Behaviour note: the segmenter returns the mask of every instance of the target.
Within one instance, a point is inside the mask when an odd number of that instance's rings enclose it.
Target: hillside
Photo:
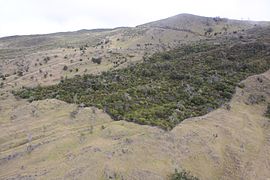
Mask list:
[[[188,14],[181,14],[166,19],[137,26],[111,29],[87,30],[41,35],[5,37],[0,39],[0,103],[0,179],[90,179],[168,179],[175,170],[187,170],[200,179],[270,179],[269,169],[270,159],[270,122],[269,118],[270,98],[270,27],[268,22],[253,22],[196,16]]]
[[[36,100],[41,100],[49,98],[56,98],[71,103],[83,104],[87,106],[95,106],[106,111],[114,120],[121,120],[123,119],[141,124],[154,125],[159,126],[165,129],[170,129],[186,118],[203,115],[215,109],[230,100],[237,84],[242,80],[251,75],[258,74],[267,71],[270,67],[270,58],[268,54],[270,47],[268,41],[257,40],[256,36],[270,36],[269,29],[263,31],[257,30],[257,35],[251,39],[243,37],[241,42],[230,39],[225,40],[219,39],[215,40],[221,43],[218,45],[211,42],[196,43],[195,45],[184,46],[164,53],[156,54],[150,58],[139,64],[130,66],[124,69],[108,72],[98,76],[86,75],[64,80],[59,85],[29,89],[25,89],[15,93],[23,98],[27,98],[31,101]]]
[[[98,74],[104,71],[125,67],[135,62],[141,62],[143,58],[151,55],[156,52],[173,49],[183,44],[188,44],[199,40],[215,38],[217,36],[230,36],[238,37],[246,34],[245,30],[258,26],[264,26],[268,23],[257,22],[257,25],[252,22],[225,20],[222,19],[216,22],[215,18],[209,18],[183,14],[160,21],[151,23],[148,25],[143,25],[132,28],[121,28],[102,30],[83,30],[75,32],[49,34],[45,35],[20,36],[0,38],[0,61],[2,62],[0,67],[1,73],[7,79],[4,83],[13,88],[24,86],[35,86],[39,84],[55,84],[65,77],[74,77],[75,75],[90,74]],[[96,64],[91,61],[92,58],[102,58],[102,65]],[[167,26],[173,28],[164,28],[165,26],[158,24],[168,24]],[[63,71],[64,66],[68,66],[68,71]],[[186,20],[192,22],[187,24]],[[209,20],[209,24],[205,23]]]
[[[263,24],[263,22],[259,22],[232,20],[224,18],[216,17],[205,17],[188,14],[180,14],[169,18],[141,25],[141,27],[154,27],[158,28],[175,30],[179,31],[188,32],[193,34],[202,36],[206,35],[207,32],[209,36],[210,35],[215,33],[218,34],[228,34],[233,32],[234,31],[239,31],[251,28],[255,25],[259,23],[259,24]]]

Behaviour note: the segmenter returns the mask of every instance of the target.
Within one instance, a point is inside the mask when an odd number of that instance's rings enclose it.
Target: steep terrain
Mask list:
[[[270,71],[249,77],[240,83],[238,82],[247,76],[266,71],[269,65],[269,56],[270,30],[267,22],[247,22],[215,18],[200,17],[186,14],[182,14],[171,18],[138,26],[133,28],[124,28],[92,30],[84,30],[75,32],[28,36],[8,37],[0,39],[0,68],[1,72],[0,111],[0,179],[168,179],[175,169],[185,169],[200,179],[265,179],[270,178],[270,121],[266,114],[267,106],[270,101]],[[14,96],[22,86],[31,87],[53,85],[65,82],[67,78],[81,78],[77,75],[91,74],[104,76],[112,71],[116,73],[126,72],[122,68],[139,67],[138,72],[149,63],[161,63],[169,57],[165,50],[173,50],[169,52],[173,57],[185,62],[189,60],[197,65],[206,58],[210,63],[220,64],[216,70],[216,75],[223,70],[227,73],[231,67],[230,73],[238,72],[233,68],[240,67],[241,76],[230,74],[225,78],[227,84],[233,82],[230,93],[234,93],[231,100],[219,98],[220,104],[212,108],[220,107],[203,116],[189,118],[172,126],[172,130],[168,131],[155,127],[147,126],[121,120],[115,122],[107,113],[106,109],[98,109],[98,104],[69,104],[60,100],[39,98],[27,100]],[[216,48],[202,52],[193,52],[183,60],[178,47],[200,47],[206,43]],[[78,95],[72,97],[72,102],[80,103]],[[150,60],[159,56],[164,57],[155,62]],[[235,82],[227,77],[235,77]],[[153,56],[154,52],[162,52]],[[161,71],[160,75],[164,75],[165,71]],[[85,105],[96,105],[89,107]]]

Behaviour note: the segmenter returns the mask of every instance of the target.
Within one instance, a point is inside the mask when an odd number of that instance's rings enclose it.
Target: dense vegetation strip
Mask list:
[[[103,109],[110,114],[113,119],[118,120],[122,119],[133,122],[161,127],[165,129],[170,129],[186,118],[203,115],[219,107],[225,102],[230,100],[237,84],[248,76],[264,72],[270,68],[269,50],[269,46],[257,41],[248,43],[237,43],[233,45],[220,45],[212,43],[204,43],[186,46],[168,52],[155,54],[150,58],[146,58],[143,63],[137,64],[124,69],[106,72],[101,75],[96,76],[92,75],[85,75],[65,80],[57,85],[45,87],[38,87],[30,89],[23,89],[14,93],[22,98],[28,98],[30,101],[51,98],[56,98],[71,103],[83,103],[87,106],[95,106]]]

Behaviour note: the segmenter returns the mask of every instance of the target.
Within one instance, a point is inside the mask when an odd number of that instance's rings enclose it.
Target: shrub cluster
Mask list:
[[[170,180],[199,180],[198,178],[192,175],[188,172],[184,170],[183,171],[179,171],[175,170],[175,173],[171,175]]]
[[[71,79],[63,80],[60,84],[46,87],[38,87],[31,89],[23,89],[14,93],[22,98],[27,98],[30,100],[38,100],[50,98],[56,98],[70,103],[74,103],[74,96],[76,96],[76,103],[83,103],[87,106],[94,106],[104,109],[113,119],[118,120],[122,119],[142,124],[157,126],[166,129],[172,128],[186,118],[203,115],[219,107],[230,99],[235,90],[235,88],[240,81],[251,75],[261,73],[270,68],[270,59],[267,55],[269,48],[265,44],[259,42],[241,43],[233,45],[215,45],[208,43],[200,43],[192,45],[183,46],[177,49],[163,53],[157,53],[140,64],[130,66],[126,68],[107,72],[97,76],[91,75],[78,76]]]

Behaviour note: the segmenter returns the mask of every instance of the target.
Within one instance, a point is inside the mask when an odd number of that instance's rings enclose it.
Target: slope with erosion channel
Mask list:
[[[164,131],[159,128],[139,125],[134,123],[123,121],[112,121],[109,116],[96,108],[80,107],[74,104],[70,104],[54,99],[29,102],[6,96],[1,96],[0,113],[1,111],[0,124],[0,179],[89,179],[89,176],[93,179],[166,179],[176,169],[186,169],[201,180],[216,179],[255,180],[253,179],[264,180],[270,177],[269,169],[270,157],[270,119],[264,116],[267,104],[270,100],[270,70],[266,73],[250,77],[241,83],[232,99],[227,105],[204,116],[185,120],[170,131]]]
[[[257,36],[261,38],[260,40],[255,37],[251,40],[239,41],[239,39],[226,39],[218,38],[214,41],[207,42],[203,41],[191,45],[183,46],[175,50],[157,54],[147,59],[142,63],[118,70],[106,72],[99,76],[88,75],[80,76],[70,79],[63,80],[60,84],[46,87],[26,88],[14,93],[23,98],[28,98],[30,101],[51,98],[55,98],[72,103],[82,103],[87,106],[95,106],[104,110],[115,120],[125,120],[143,124],[158,126],[168,130],[172,128],[184,119],[205,114],[219,107],[224,103],[229,101],[238,83],[249,76],[267,71],[270,67],[270,58],[269,54],[270,48],[269,41],[260,36],[269,37],[269,29],[265,29],[257,32]]]
[[[55,42],[48,43],[42,39],[43,45],[39,46],[38,37],[34,38],[26,36],[17,39],[18,44],[12,39],[0,40],[0,70],[3,75],[1,80],[0,103],[0,179],[90,179],[159,179],[165,179],[177,169],[185,169],[203,180],[214,179],[255,179],[264,180],[270,177],[269,170],[270,158],[270,127],[266,104],[270,102],[270,72],[250,77],[238,85],[231,101],[220,108],[211,112],[204,116],[188,119],[182,122],[170,131],[165,131],[156,127],[139,125],[135,123],[124,121],[113,121],[107,114],[96,108],[80,106],[53,99],[42,100],[29,102],[24,99],[16,98],[8,92],[12,89],[16,90],[22,85],[28,86],[54,84],[59,82],[61,76],[72,77],[79,74],[100,72],[110,69],[109,63],[114,64],[120,58],[127,55],[127,63],[132,62],[145,52],[154,52],[171,48],[183,43],[189,43],[202,39],[207,39],[206,46],[215,52],[222,49],[223,43],[227,39],[226,48],[233,50],[239,50],[249,44],[255,47],[259,45],[258,51],[249,51],[252,57],[256,57],[260,51],[263,55],[270,42],[269,29],[261,28],[259,24],[253,30],[247,30],[256,24],[237,21],[234,25],[223,19],[207,18],[210,22],[203,20],[199,29],[196,22],[190,29],[202,35],[197,35],[180,27],[192,23],[190,16],[184,19],[190,19],[190,23],[180,23],[179,16],[170,21],[169,25],[163,22],[166,27],[144,27],[128,28],[94,32],[84,31],[78,36],[62,36],[64,33],[54,34],[61,36],[61,40],[54,38]],[[217,59],[221,66],[224,59],[232,61],[233,66],[239,60],[237,56],[229,57],[221,51]],[[102,55],[102,64],[95,64],[87,60],[95,55]],[[196,56],[204,58],[204,53],[194,52],[185,57],[194,57],[198,63]],[[261,67],[260,60],[255,58],[251,60],[249,56],[244,62],[259,62],[255,67]],[[161,59],[171,60],[169,56],[160,55],[160,59],[156,59],[158,63],[166,63]],[[79,104],[79,96],[75,94],[70,98]],[[22,77],[15,73],[19,70],[23,70]],[[63,65],[68,65],[68,71],[63,71]],[[103,43],[108,35],[110,43]],[[29,41],[31,45],[33,40],[36,45],[28,47]],[[218,80],[214,75],[210,82]],[[218,76],[218,78],[226,78],[226,76]],[[114,81],[122,80],[116,77]],[[218,35],[222,39],[215,39]],[[47,49],[49,43],[52,47]],[[48,65],[43,59],[48,60]],[[266,58],[270,55],[266,52]]]

